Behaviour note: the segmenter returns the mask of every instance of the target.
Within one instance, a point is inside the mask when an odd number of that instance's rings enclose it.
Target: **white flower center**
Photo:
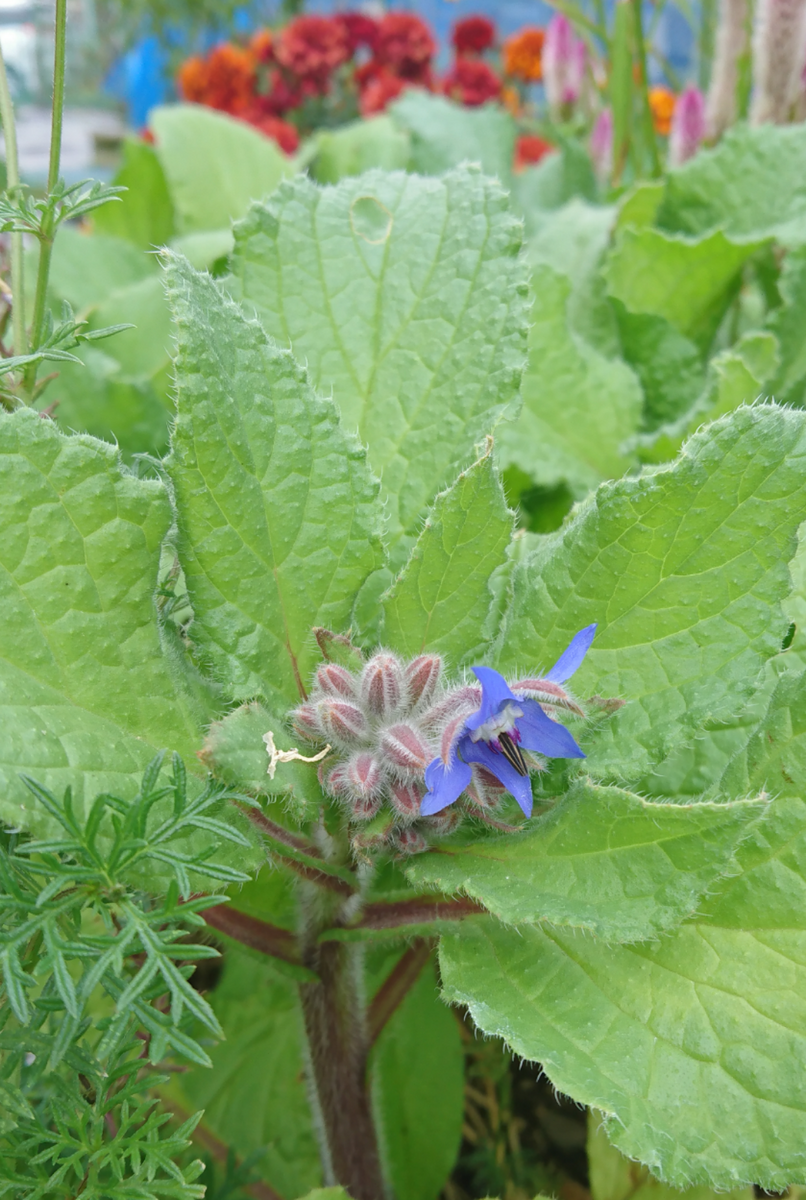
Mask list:
[[[502,732],[511,733],[515,726],[516,720],[523,716],[523,710],[511,702],[507,702],[499,713],[489,719],[476,729],[469,732],[471,741],[475,743],[482,739],[487,742],[496,741]]]

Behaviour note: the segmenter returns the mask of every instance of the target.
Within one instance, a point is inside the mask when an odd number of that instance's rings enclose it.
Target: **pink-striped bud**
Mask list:
[[[400,816],[408,820],[412,820],[419,816],[421,802],[424,794],[423,789],[412,783],[393,783],[390,788],[390,796],[393,807]]]
[[[362,702],[367,710],[376,717],[387,718],[394,714],[404,697],[405,691],[405,684],[402,666],[395,656],[386,652],[380,652],[372,657],[366,665],[362,674],[360,686]]]
[[[431,836],[442,837],[447,836],[457,828],[462,819],[462,814],[454,805],[433,816],[426,818],[427,824],[427,831]]]
[[[589,149],[595,173],[600,182],[606,182],[610,177],[613,166],[613,119],[611,110],[607,108],[600,112],[593,127],[590,137]]]
[[[439,730],[449,720],[460,715],[464,719],[478,709],[481,701],[481,688],[476,685],[465,685],[453,689],[422,715],[422,724],[429,730]]]
[[[543,80],[547,99],[553,116],[558,119],[565,117],[580,98],[582,93],[587,59],[585,43],[575,37],[571,23],[563,13],[556,13],[548,23],[542,54]]]
[[[316,706],[312,704],[303,704],[292,712],[292,721],[295,732],[301,737],[309,741],[316,742],[323,740],[324,730],[320,721]]]
[[[421,833],[411,827],[404,827],[397,830],[395,836],[395,841],[399,852],[403,855],[411,855],[421,853],[428,849],[428,843]]]
[[[356,695],[356,681],[350,672],[340,665],[333,663],[326,663],[318,668],[316,676],[316,683],[321,691],[331,696],[354,699]]]
[[[364,741],[368,732],[368,723],[362,711],[355,705],[345,700],[327,699],[318,702],[316,708],[320,724],[329,740],[348,747]]]
[[[350,802],[354,818],[363,821],[371,819],[379,810],[383,796],[383,774],[380,766],[374,757],[366,752],[358,752],[344,766],[343,783],[344,795]]]
[[[429,703],[434,694],[439,683],[442,671],[442,659],[436,655],[421,655],[410,662],[405,669],[405,679],[408,689],[409,697],[412,705]]]
[[[537,678],[528,678],[512,684],[512,690],[517,695],[524,694],[528,697],[534,699],[544,708],[552,710],[565,710],[584,717],[584,712],[573,698],[560,685],[548,680]]]
[[[425,742],[417,729],[408,724],[399,723],[391,726],[383,731],[380,742],[382,752],[395,767],[405,771],[424,771],[429,762],[434,758],[433,752]]]
[[[669,138],[669,163],[677,167],[695,155],[705,135],[705,102],[703,94],[698,88],[692,86],[686,88],[680,95],[675,106]]]

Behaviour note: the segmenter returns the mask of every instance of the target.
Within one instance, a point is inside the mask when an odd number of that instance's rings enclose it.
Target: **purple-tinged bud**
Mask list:
[[[386,728],[381,735],[380,744],[384,756],[398,769],[411,772],[416,771],[422,772],[434,756],[433,752],[425,742],[416,728],[408,724],[398,723]]]
[[[685,89],[678,98],[673,115],[669,141],[669,161],[672,166],[678,166],[695,155],[705,135],[705,104],[703,95],[698,88],[691,86]]]
[[[750,115],[751,124],[768,122],[783,123],[789,120],[798,97],[800,71],[803,65],[804,27],[806,20],[806,0],[761,0],[757,10],[753,50],[754,84]]]
[[[589,149],[596,176],[600,183],[604,183],[609,180],[613,167],[613,119],[611,110],[607,108],[600,112],[593,127],[590,137]]]
[[[580,98],[582,93],[586,66],[586,49],[583,41],[575,37],[571,23],[563,13],[556,13],[548,23],[542,54],[543,81],[549,106],[555,119],[562,119]]]
[[[419,816],[424,790],[413,783],[399,783],[395,782],[390,785],[390,798],[393,807],[400,816],[408,820],[412,820]]]
[[[429,730],[439,730],[445,722],[459,715],[464,719],[478,709],[481,699],[481,688],[476,685],[465,685],[451,690],[447,693],[434,705],[424,713],[421,719],[424,726]]]
[[[462,814],[456,807],[452,806],[435,815],[424,819],[427,823],[427,832],[433,836],[444,837],[452,833],[459,825],[462,819]]]
[[[430,702],[438,686],[442,671],[442,659],[437,655],[421,655],[410,662],[405,669],[405,679],[411,704],[426,704]]]
[[[395,837],[395,842],[400,853],[407,856],[424,852],[429,848],[426,840],[421,833],[411,827],[404,827],[396,830]]]
[[[383,774],[380,765],[371,753],[363,751],[352,756],[345,765],[345,780],[355,798],[370,799],[380,798],[383,786]]]
[[[334,663],[326,663],[318,668],[316,676],[316,683],[320,690],[330,696],[346,698],[352,700],[356,698],[356,682],[353,676],[346,668]]]
[[[584,712],[574,699],[558,684],[552,681],[538,678],[526,678],[511,685],[513,692],[518,695],[522,693],[528,697],[536,700],[544,709],[569,711],[579,716],[585,716]]]
[[[466,718],[466,714],[461,714],[448,721],[441,732],[440,738],[439,753],[443,763],[448,764],[450,761],[454,745],[459,737],[464,726]]]
[[[747,47],[750,17],[748,0],[720,0],[713,65],[706,103],[706,136],[709,141],[716,141],[737,118],[738,105],[739,62]]]
[[[318,742],[323,741],[324,731],[315,705],[306,703],[294,710],[292,714],[292,722],[295,732],[307,741]]]
[[[316,709],[320,723],[328,739],[347,747],[351,747],[364,741],[368,733],[368,724],[363,712],[355,705],[345,700],[325,699],[318,702]]]
[[[379,652],[370,659],[362,673],[360,686],[362,703],[370,713],[381,718],[389,718],[395,713],[405,695],[405,684],[402,666],[395,656],[386,652]]]

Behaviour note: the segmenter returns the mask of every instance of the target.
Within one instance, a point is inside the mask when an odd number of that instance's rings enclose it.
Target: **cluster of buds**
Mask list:
[[[483,764],[474,764],[459,803],[429,816],[423,813],[423,800],[427,792],[426,770],[436,761],[448,761],[468,719],[481,708],[482,687],[477,683],[444,684],[442,659],[435,654],[423,654],[406,663],[390,652],[381,649],[354,671],[331,661],[318,667],[310,697],[291,714],[296,733],[308,742],[319,746],[328,742],[332,751],[319,767],[321,784],[346,810],[356,848],[387,846],[401,854],[416,853],[455,830],[463,815],[469,813],[497,825],[492,813],[506,789]],[[563,709],[582,713],[563,688],[546,680],[529,680],[512,686],[537,699],[548,714]],[[540,769],[542,762],[536,755],[528,760],[530,769]]]

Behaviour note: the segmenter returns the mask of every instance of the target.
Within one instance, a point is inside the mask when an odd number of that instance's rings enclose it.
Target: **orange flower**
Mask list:
[[[522,108],[521,103],[521,99],[517,88],[510,85],[502,88],[501,97],[501,101],[510,113],[515,117],[519,116]]]
[[[199,56],[192,56],[185,61],[179,69],[178,78],[178,86],[181,96],[189,102],[204,103],[206,95],[208,80],[208,71],[206,61]]]
[[[250,40],[249,47],[251,53],[257,61],[263,63],[271,61],[273,57],[273,39],[270,30],[264,28],[257,30]]]
[[[648,98],[654,126],[657,133],[667,137],[671,128],[672,119],[676,105],[676,96],[671,90],[663,86],[657,86],[649,89]]]
[[[222,43],[211,51],[206,59],[195,57],[188,59],[180,68],[178,80],[181,93],[184,99],[203,104],[236,115],[244,111],[253,100],[255,84],[255,63],[250,53],[229,43]]]
[[[545,36],[544,30],[537,27],[525,27],[504,42],[504,69],[506,75],[515,77],[527,82],[538,82],[542,77],[542,53]]]

